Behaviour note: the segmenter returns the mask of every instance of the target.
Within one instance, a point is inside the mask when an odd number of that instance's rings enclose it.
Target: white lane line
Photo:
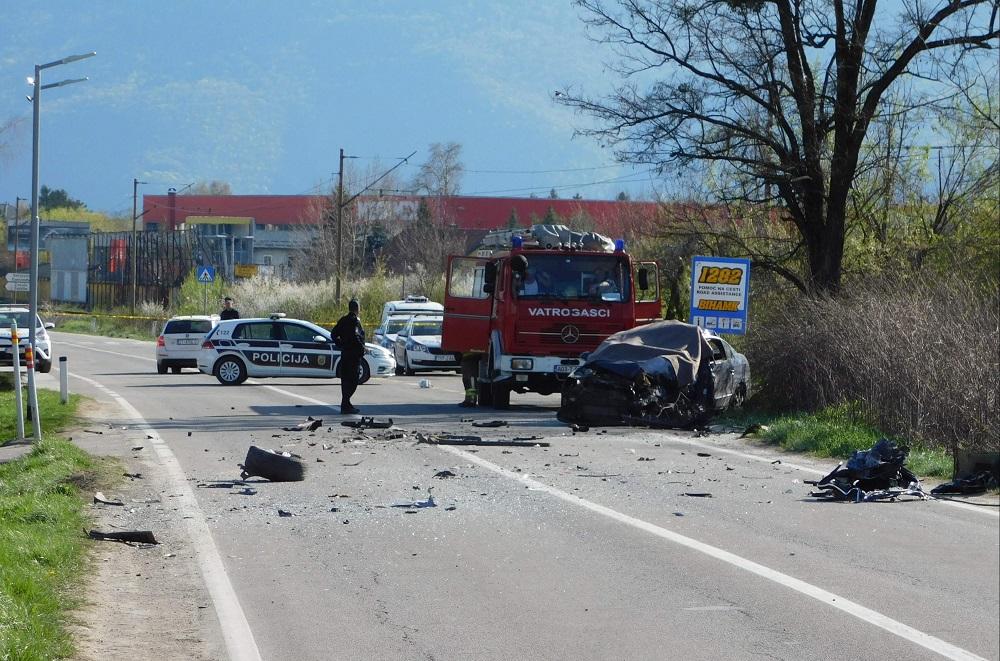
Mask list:
[[[771,464],[775,459],[781,459],[782,466],[824,477],[829,471],[822,471],[797,464],[787,462],[782,458],[774,456],[766,456],[751,454],[732,449],[674,436],[666,437],[672,442],[680,443],[703,449],[732,455],[763,463]],[[945,505],[996,518],[1000,518],[1000,510],[949,500],[935,499],[929,502]],[[320,405],[333,406],[332,404],[292,393],[272,386],[264,386],[282,394]],[[121,356],[120,352],[109,351],[68,343],[63,343],[92,351],[97,351],[114,355]],[[129,356],[143,360],[155,362],[155,359],[137,356]],[[259,384],[259,382],[250,380],[250,383]]]
[[[156,430],[145,421],[140,412],[125,399],[95,380],[71,372],[71,376],[86,382],[108,395],[129,415],[146,434],[171,481],[171,491],[179,496],[173,501],[179,514],[187,525],[188,536],[193,546],[201,573],[213,603],[221,628],[230,661],[261,661],[261,657],[250,627],[226,572],[225,566],[215,545],[203,513],[199,507],[181,466],[169,447]]]
[[[582,498],[538,481],[528,476],[511,471],[466,451],[450,446],[436,446],[441,450],[450,453],[500,475],[521,483],[536,491],[541,491],[566,502],[575,505],[669,541],[704,554],[798,592],[842,611],[943,656],[950,659],[965,661],[985,661],[982,657],[890,618],[885,615],[806,582],[719,548]]]

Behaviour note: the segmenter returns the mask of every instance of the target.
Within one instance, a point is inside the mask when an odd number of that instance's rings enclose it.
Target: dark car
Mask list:
[[[706,421],[712,414],[743,403],[750,395],[750,371],[747,359],[714,332],[677,321],[662,321],[613,334],[585,358],[585,362],[569,375],[563,390],[559,417],[562,421],[599,425],[635,424],[662,427],[687,427]]]

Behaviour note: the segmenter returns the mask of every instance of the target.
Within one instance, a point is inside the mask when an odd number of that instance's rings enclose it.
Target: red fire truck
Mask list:
[[[656,262],[635,262],[626,251],[623,240],[611,241],[554,245],[549,241],[513,233],[510,249],[485,256],[454,256],[449,259],[441,349],[451,353],[481,353],[478,387],[480,404],[504,408],[509,405],[511,393],[536,392],[545,395],[560,392],[566,375],[581,363],[580,355],[591,350],[613,333],[659,319],[661,311]]]

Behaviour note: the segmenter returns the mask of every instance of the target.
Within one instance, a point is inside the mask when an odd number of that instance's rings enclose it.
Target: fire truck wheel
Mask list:
[[[491,382],[477,381],[477,401],[479,406],[484,407],[489,407],[493,405],[493,391]]]
[[[494,383],[492,386],[492,391],[493,407],[497,409],[505,409],[509,408],[510,402],[511,388],[505,384],[499,383]]]

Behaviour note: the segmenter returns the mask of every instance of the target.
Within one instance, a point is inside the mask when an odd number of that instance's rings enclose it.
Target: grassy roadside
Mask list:
[[[756,411],[731,414],[722,419],[726,422],[738,426],[762,425],[762,429],[751,436],[756,440],[765,444],[778,446],[789,451],[808,453],[820,457],[828,457],[838,460],[846,460],[854,450],[867,450],[879,439],[889,435],[857,420],[851,413],[848,407],[836,407],[815,413],[798,413],[769,415]],[[910,451],[906,464],[909,469],[921,478],[951,479],[953,464],[952,456],[943,449],[925,447],[895,439],[899,443],[910,446]]]
[[[150,341],[155,340],[156,336],[163,324],[161,320],[122,320],[109,317],[84,315],[62,315],[53,312],[47,320],[54,320],[57,325],[54,330],[61,332],[85,334]]]
[[[73,651],[71,638],[65,628],[67,614],[76,604],[75,589],[87,568],[87,541],[81,533],[87,522],[81,489],[90,489],[101,482],[103,462],[89,456],[61,436],[62,430],[75,420],[79,397],[72,396],[68,405],[59,405],[58,392],[39,390],[38,397],[44,439],[28,455],[0,466],[0,659],[48,659],[69,657]],[[0,443],[14,437],[14,421],[6,416],[0,422]],[[0,411],[15,411],[12,392],[0,392]]]

